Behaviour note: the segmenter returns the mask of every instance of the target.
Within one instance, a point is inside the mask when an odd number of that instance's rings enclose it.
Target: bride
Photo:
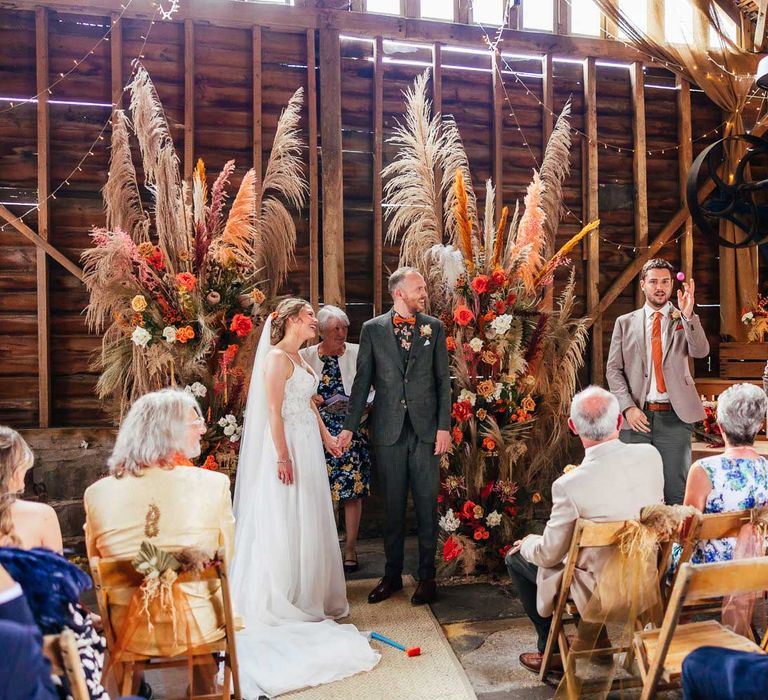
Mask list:
[[[254,700],[261,695],[272,697],[295,689],[331,682],[375,667],[380,656],[352,624],[339,625],[334,620],[348,615],[349,607],[328,482],[323,445],[333,454],[341,454],[338,444],[325,427],[311,398],[316,391],[318,376],[299,358],[298,349],[316,334],[317,323],[311,305],[299,299],[283,300],[264,325],[254,363],[246,410],[234,501],[236,520],[235,548],[231,571],[233,605],[246,627],[236,635],[242,695]]]

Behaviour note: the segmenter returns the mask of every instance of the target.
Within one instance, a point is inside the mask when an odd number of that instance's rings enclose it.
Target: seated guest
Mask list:
[[[768,397],[760,388],[751,384],[737,384],[730,387],[718,397],[717,419],[725,445],[725,451],[721,454],[699,460],[692,465],[687,478],[684,504],[694,506],[703,513],[719,513],[735,511],[768,505],[768,461],[754,449],[754,439],[765,419],[768,408]],[[736,538],[700,541],[696,544],[691,561],[695,563],[705,563],[732,559]],[[675,547],[675,554],[679,556],[679,548]]]
[[[0,648],[2,652],[3,660],[0,664],[0,700],[14,700],[21,698],[32,700],[55,700],[59,697],[52,680],[50,663],[42,651],[42,637],[28,607],[21,587],[15,582],[4,568],[0,564]]]
[[[316,400],[323,422],[334,437],[342,430],[346,416],[346,410],[339,410],[325,403],[333,397],[339,395],[349,397],[356,374],[356,365],[359,345],[346,342],[350,320],[346,313],[338,307],[325,304],[318,313],[317,318],[321,342],[300,351],[301,356],[310,365],[320,378]],[[349,447],[340,457],[335,457],[326,451],[326,459],[333,503],[343,503],[346,535],[344,562],[345,572],[351,573],[359,569],[356,548],[363,501],[370,493],[370,446],[367,425],[363,424],[353,437]]]
[[[134,559],[145,539],[162,550],[172,551],[192,547],[212,552],[223,547],[228,558],[232,551],[234,520],[231,507],[229,479],[223,474],[194,467],[190,460],[200,455],[200,439],[207,429],[195,399],[188,393],[173,388],[145,394],[134,403],[122,423],[108,464],[111,475],[91,485],[84,495],[86,545],[89,556]],[[224,624],[218,580],[186,583],[181,586],[191,613],[192,644],[209,643],[224,637]],[[179,654],[187,644],[177,644],[171,620],[154,621],[153,632],[143,622],[131,635],[125,650],[149,654],[167,654],[169,644]],[[112,626],[119,637],[131,597],[126,593],[125,597],[112,597]]]
[[[695,650],[685,657],[682,666],[682,678],[683,700],[764,700],[768,695],[768,655],[708,646],[704,646]]]
[[[15,546],[24,548],[43,547],[60,553],[63,548],[61,531],[55,511],[47,504],[21,500],[16,496],[24,491],[24,482],[27,471],[32,467],[34,460],[32,451],[19,433],[8,427],[0,426],[0,546]]]
[[[585,456],[581,465],[558,478],[552,484],[552,512],[542,535],[529,535],[514,544],[505,560],[511,577],[516,583],[524,610],[533,623],[537,633],[537,651],[520,654],[520,662],[526,669],[539,673],[549,631],[554,605],[563,575],[564,563],[576,521],[580,518],[603,522],[637,519],[645,506],[662,503],[664,483],[662,459],[656,448],[648,444],[628,444],[618,440],[622,419],[617,398],[600,387],[592,386],[573,396],[568,426],[580,439],[585,449]],[[576,566],[571,593],[578,609],[583,610],[588,602],[602,568],[611,554],[607,547],[582,550]]]

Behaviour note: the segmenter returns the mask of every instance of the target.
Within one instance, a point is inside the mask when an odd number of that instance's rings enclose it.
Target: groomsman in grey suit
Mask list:
[[[389,277],[389,290],[394,302],[391,311],[366,322],[362,327],[356,373],[344,427],[339,436],[341,448],[345,450],[360,422],[371,386],[376,389],[370,420],[372,439],[385,497],[385,546],[386,564],[384,576],[368,597],[369,604],[380,602],[402,587],[407,492],[410,484],[417,520],[419,551],[419,584],[411,600],[414,605],[429,603],[436,598],[435,569],[435,553],[438,533],[437,500],[439,489],[439,456],[450,449],[451,384],[445,330],[441,321],[423,313],[427,302],[426,280],[414,268],[401,267]]]
[[[689,280],[677,294],[679,310],[670,301],[674,284],[672,265],[663,259],[652,259],[645,263],[641,272],[641,288],[647,301],[641,309],[619,317],[615,322],[606,369],[609,388],[617,398],[625,420],[620,439],[628,443],[651,443],[661,454],[664,467],[664,497],[667,504],[683,503],[687,475],[691,460],[691,437],[694,423],[704,419],[705,413],[689,369],[689,358],[703,358],[709,353],[709,344],[698,315],[694,311],[694,280]]]

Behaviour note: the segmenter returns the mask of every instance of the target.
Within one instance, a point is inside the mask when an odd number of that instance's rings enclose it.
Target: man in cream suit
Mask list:
[[[620,439],[629,443],[646,443],[654,445],[661,454],[664,466],[665,486],[665,503],[682,504],[687,476],[691,461],[691,437],[694,423],[704,419],[705,414],[689,369],[689,358],[703,358],[709,353],[709,344],[699,318],[694,311],[694,283],[693,278],[677,292],[679,310],[670,303],[673,287],[673,266],[663,259],[651,259],[643,267],[641,273],[641,288],[647,300],[643,308],[619,317],[615,324],[607,363],[606,374],[610,391],[616,396],[625,419]]]
[[[643,507],[662,502],[664,485],[662,461],[658,451],[649,444],[626,444],[618,439],[622,418],[616,398],[601,387],[591,386],[574,396],[568,424],[572,432],[579,436],[585,449],[585,456],[581,465],[558,478],[552,485],[552,511],[543,535],[529,535],[515,543],[505,559],[511,577],[516,583],[524,609],[536,628],[538,639],[538,651],[520,654],[520,663],[538,674],[549,631],[553,609],[563,575],[564,563],[576,521],[580,518],[603,522],[638,518]],[[582,549],[576,567],[571,592],[578,609],[583,610],[589,600],[602,568],[610,555],[608,548]]]

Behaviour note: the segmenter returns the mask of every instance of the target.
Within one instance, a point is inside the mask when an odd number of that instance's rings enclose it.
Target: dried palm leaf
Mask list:
[[[467,157],[457,125],[452,119],[444,119],[442,126],[442,141],[440,154],[442,171],[442,193],[445,198],[444,212],[445,220],[445,230],[450,241],[454,246],[458,246],[458,238],[457,223],[453,215],[456,194],[454,187],[455,174],[457,170],[461,171],[467,200],[466,207],[468,219],[472,222],[478,222],[478,211],[476,198],[472,184],[472,180]]]
[[[253,255],[252,244],[256,235],[255,219],[257,198],[255,185],[256,175],[254,169],[250,169],[243,178],[240,187],[231,207],[221,238],[221,244],[234,252],[235,256],[246,265],[250,263]]]
[[[507,206],[504,206],[502,210],[501,215],[495,234],[493,248],[493,253],[491,263],[491,269],[495,269],[500,265],[502,252],[504,248],[504,232],[506,227],[509,211]]]
[[[570,98],[566,103],[558,118],[548,141],[539,174],[543,183],[544,191],[542,198],[541,207],[545,217],[544,224],[546,239],[544,255],[550,257],[554,248],[558,226],[562,213],[562,185],[569,175],[570,169],[570,158],[571,136],[569,121],[571,109]]]

